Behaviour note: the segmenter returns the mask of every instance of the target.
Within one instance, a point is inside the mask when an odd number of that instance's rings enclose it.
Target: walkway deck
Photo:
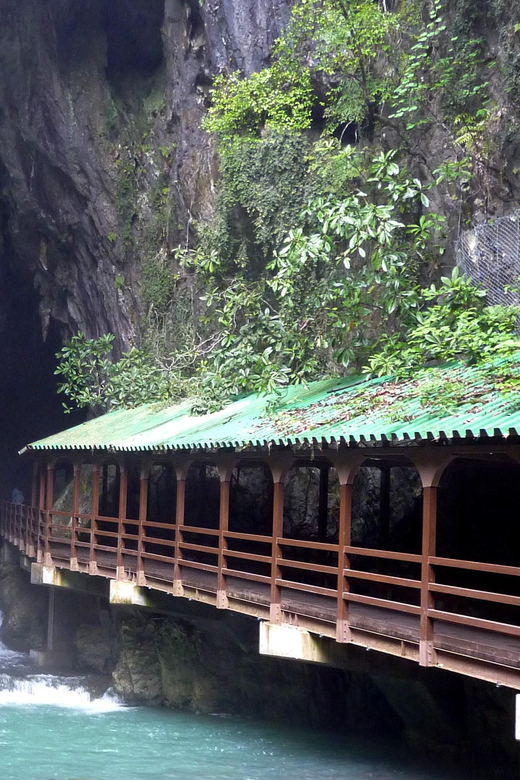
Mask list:
[[[423,665],[440,667],[520,690],[520,629],[517,618],[520,598],[515,591],[520,569],[495,565],[430,557],[427,562],[432,571],[486,572],[512,584],[506,592],[491,592],[440,584],[443,579],[431,577],[425,594],[419,572],[417,579],[387,574],[390,565],[408,564],[409,569],[422,562],[421,556],[377,550],[342,549],[337,545],[233,533],[182,525],[146,524],[97,516],[89,529],[77,517],[5,503],[0,506],[0,534],[30,558],[42,563],[104,577],[130,581],[177,596],[190,598],[264,619],[299,626],[317,634],[410,659]],[[420,603],[428,598],[427,616],[432,629],[425,648],[421,623],[425,616]],[[360,560],[385,563],[382,567],[360,568]],[[315,563],[318,552],[327,563]],[[342,569],[337,563],[343,558],[347,564]],[[134,534],[125,533],[133,523]]]

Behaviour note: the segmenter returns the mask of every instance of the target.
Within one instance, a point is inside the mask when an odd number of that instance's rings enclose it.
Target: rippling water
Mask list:
[[[132,780],[395,780],[456,780],[456,776],[415,766],[387,746],[369,744],[339,736],[220,716],[204,716],[156,709],[125,707],[110,693],[95,698],[88,690],[88,678],[64,677],[28,673],[26,656],[11,652],[0,646],[0,774],[1,780]]]

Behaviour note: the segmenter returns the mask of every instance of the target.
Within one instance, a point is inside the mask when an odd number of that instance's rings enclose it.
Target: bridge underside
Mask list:
[[[481,446],[400,448],[368,451],[336,451],[259,453],[214,453],[210,456],[145,455],[85,457],[83,453],[61,453],[35,463],[32,505],[4,504],[1,509],[1,534],[33,561],[33,581],[58,586],[59,569],[111,580],[111,601],[151,607],[156,592],[254,616],[264,622],[261,633],[261,652],[338,665],[337,649],[350,645],[370,649],[520,690],[520,567],[516,566],[520,539],[519,448],[509,444]]]

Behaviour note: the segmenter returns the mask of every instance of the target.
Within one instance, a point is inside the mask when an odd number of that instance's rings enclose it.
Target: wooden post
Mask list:
[[[39,471],[39,465],[38,461],[34,461],[32,469],[31,496],[31,507],[35,508],[38,500],[38,493],[39,487],[38,483]]]
[[[30,557],[36,557],[37,541],[37,535],[38,527],[37,523],[38,513],[39,485],[39,477],[40,469],[39,464],[36,460],[33,464],[32,477],[32,483],[31,504],[26,517],[26,554]]]
[[[46,464],[40,464],[39,491],[37,521],[37,547],[36,554],[38,563],[43,563],[45,550],[44,543],[42,546],[42,526],[45,522],[46,496]]]
[[[318,540],[325,543],[327,539],[328,513],[328,502],[329,480],[329,465],[323,463],[319,465],[320,482],[319,487],[318,531]]]
[[[44,563],[46,565],[52,565],[52,559],[50,542],[51,532],[52,513],[53,501],[54,464],[49,462],[47,469],[47,478],[45,526],[45,540]]]
[[[217,605],[217,608],[224,609],[228,609],[228,600],[226,586],[226,578],[222,571],[227,565],[225,553],[227,549],[227,539],[225,534],[229,529],[229,511],[230,489],[230,479],[226,478],[220,482],[220,501],[219,524],[219,542],[218,565]]]
[[[430,583],[434,581],[434,571],[429,562],[430,557],[435,556],[436,540],[437,492],[437,487],[427,486],[423,488],[423,523],[421,577],[421,604],[419,662],[421,666],[428,666],[433,664],[434,660],[433,633],[433,623],[428,614],[428,610],[434,607],[434,597],[429,588]]]
[[[272,541],[271,583],[270,623],[282,623],[281,595],[281,590],[277,582],[281,577],[281,571],[279,563],[282,556],[282,552],[277,540],[283,536],[284,487],[284,486],[283,477],[279,475],[273,486],[273,518]]]
[[[379,525],[379,536],[380,548],[388,551],[390,530],[390,500],[391,478],[391,467],[386,463],[380,464],[380,502]]]
[[[77,515],[79,514],[80,492],[80,478],[81,464],[76,461],[73,465],[73,485],[72,504],[71,527],[70,561],[70,569],[73,571],[79,571],[76,543],[77,539]]]
[[[349,579],[345,575],[345,571],[350,568],[350,555],[345,552],[345,547],[351,545],[352,503],[352,484],[340,484],[340,491],[339,547],[338,556],[338,581],[336,638],[338,642],[347,642],[351,640],[351,635],[348,612],[349,604],[343,597],[343,593],[349,591],[350,587]]]
[[[141,471],[140,482],[139,513],[138,540],[137,571],[137,585],[146,585],[146,581],[143,554],[145,551],[145,529],[144,524],[147,518],[148,490],[148,481],[149,469],[148,464],[143,463]]]
[[[125,461],[123,460],[119,463],[120,469],[119,498],[118,532],[117,549],[116,580],[124,580],[124,559],[123,554],[124,544],[123,540],[124,528],[124,520],[126,519],[127,507],[128,483],[128,476]]]
[[[99,463],[94,463],[92,475],[92,497],[91,516],[90,539],[89,574],[97,574],[97,565],[95,543],[96,545],[97,523],[97,519],[99,512],[100,490],[100,468]]]
[[[177,473],[176,509],[175,526],[175,560],[174,569],[173,596],[184,596],[184,591],[182,581],[182,571],[180,563],[182,559],[182,550],[180,546],[183,540],[182,531],[182,527],[184,524],[185,502],[186,481],[184,471],[180,475]]]

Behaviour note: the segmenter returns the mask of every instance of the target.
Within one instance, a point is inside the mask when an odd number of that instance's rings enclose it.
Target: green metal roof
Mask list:
[[[289,387],[281,397],[251,395],[228,405],[220,411],[206,415],[192,416],[188,402],[165,408],[155,404],[128,410],[119,410],[28,445],[27,450],[71,450],[155,451],[206,448],[259,446],[344,442],[353,444],[366,441],[381,443],[387,440],[397,443],[413,439],[424,440],[517,436],[520,429],[520,407],[487,386],[485,375],[477,368],[456,363],[428,370],[426,376],[455,382],[464,388],[468,402],[449,413],[440,414],[421,404],[420,383],[425,378],[397,382],[387,378],[370,380],[365,377],[338,378]]]

